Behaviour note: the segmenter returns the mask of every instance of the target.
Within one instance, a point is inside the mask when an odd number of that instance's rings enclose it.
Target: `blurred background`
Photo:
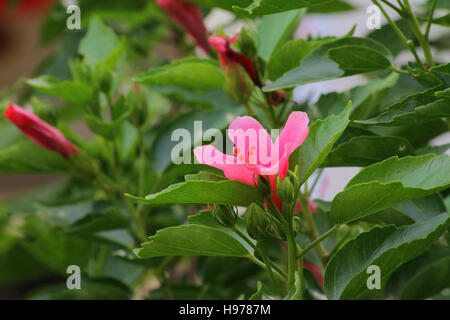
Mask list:
[[[24,84],[23,79],[43,74],[49,74],[65,80],[69,75],[67,61],[77,55],[77,48],[92,15],[99,16],[129,41],[132,65],[137,69],[144,70],[151,66],[162,64],[174,58],[182,56],[195,45],[187,40],[186,49],[180,43],[184,33],[179,29],[174,27],[152,0],[120,0],[98,1],[87,0],[71,1],[43,0],[24,0],[18,1],[0,0],[0,107],[5,107],[9,102],[10,97],[19,95],[24,100],[32,94]],[[372,30],[367,27],[368,14],[367,9],[371,4],[370,0],[348,0],[337,12],[327,13],[327,7],[318,8],[317,12],[310,12],[300,23],[295,37],[322,36],[341,36],[346,34],[355,26],[355,36],[365,36],[370,34],[373,38],[377,38],[377,30]],[[0,180],[0,201],[6,203],[18,195],[32,192],[47,185],[60,182],[64,177],[56,175],[1,175]],[[324,93],[332,91],[344,91],[356,85],[361,85],[367,82],[367,78],[362,75],[299,87],[295,91],[295,99],[300,103],[313,103]],[[334,168],[325,170],[313,197],[329,200],[346,185],[359,168]],[[220,28],[231,35],[240,30],[242,23],[236,23],[235,18],[231,13],[221,10],[215,9],[206,13],[206,26],[212,33]],[[436,60],[447,61],[450,56],[450,35],[447,29],[433,25],[430,40],[441,43],[439,51],[435,53]],[[32,287],[37,285],[33,282],[27,282],[22,286],[9,286],[7,281],[13,281],[11,274],[0,274],[0,299],[20,297]],[[67,30],[66,25],[67,14],[66,7],[71,4],[77,4],[81,9],[82,30]],[[19,138],[21,133],[12,126],[0,119],[0,150]],[[401,44],[397,38],[379,40],[395,51]],[[433,144],[441,145],[450,142],[450,134],[447,132],[434,139]],[[89,138],[89,131],[82,125],[76,122],[72,125],[77,132]],[[421,11],[428,2],[423,0],[411,0],[414,10]],[[396,62],[399,66],[409,60],[408,52],[397,54]],[[39,268],[36,275],[30,275],[40,281],[52,282],[52,278],[39,279]],[[436,14],[446,13],[445,9],[439,9]],[[382,16],[381,25],[387,23]],[[0,206],[0,215],[8,212],[2,212]]]

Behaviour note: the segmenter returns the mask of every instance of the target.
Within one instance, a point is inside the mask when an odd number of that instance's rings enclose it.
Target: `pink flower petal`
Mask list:
[[[236,147],[234,151],[240,162],[244,162],[250,165],[265,166],[269,167],[274,160],[271,151],[272,153],[273,144],[270,136],[257,120],[248,116],[241,117],[237,117],[229,126],[228,135],[230,139],[234,143]]]
[[[308,125],[309,119],[305,112],[298,111],[290,114],[285,126],[280,135],[275,142],[274,148],[278,148],[278,151],[280,155],[279,168],[279,176],[284,177],[287,172],[289,164],[289,157],[304,141],[308,135],[309,131]]]
[[[248,166],[244,164],[238,163],[236,157],[231,156],[224,154],[209,144],[205,146],[196,147],[193,152],[198,162],[214,167],[223,171],[226,177],[232,180],[237,180],[250,185],[254,185],[256,179],[256,175],[255,171],[251,170]]]

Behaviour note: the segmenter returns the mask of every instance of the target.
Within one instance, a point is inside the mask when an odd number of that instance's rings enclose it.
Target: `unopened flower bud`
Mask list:
[[[245,27],[243,27],[238,36],[238,45],[242,54],[248,57],[252,60],[258,57],[256,45],[254,39],[254,35],[251,30]]]
[[[298,177],[294,172],[289,170],[288,172],[288,176],[290,180],[291,181],[294,188],[294,191],[298,191],[298,190],[300,187],[300,182]]]
[[[247,209],[244,215],[246,223],[247,231],[250,236],[251,237],[256,240],[260,240],[264,239],[268,232],[270,231],[271,223],[270,219],[266,212],[258,204],[252,203]]]
[[[295,197],[294,188],[290,180],[285,178],[282,182],[279,183],[280,187],[278,189],[277,187],[277,192],[281,200],[286,204],[291,203],[295,200]]]
[[[236,224],[237,220],[237,214],[233,209],[231,206],[225,205],[215,205],[213,213],[217,221],[222,225],[228,228],[232,227]]]

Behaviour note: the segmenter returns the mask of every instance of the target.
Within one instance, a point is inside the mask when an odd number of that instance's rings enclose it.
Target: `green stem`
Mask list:
[[[313,192],[322,174],[324,169],[322,168],[321,167],[318,171],[316,176],[310,188],[310,192],[306,195],[308,196]]]
[[[144,192],[145,180],[145,171],[146,173],[145,166],[145,155],[144,138],[144,134],[142,128],[138,128],[138,139],[139,143],[138,147],[139,151],[139,184],[138,188],[139,188],[138,192],[139,196],[145,196]]]
[[[287,287],[288,291],[294,286],[295,282],[295,278],[297,259],[297,246],[292,230],[287,231],[288,253],[288,278]]]
[[[129,198],[125,197],[124,196],[123,200],[126,206],[130,212],[132,218],[136,226],[136,233],[138,237],[139,240],[144,242],[147,241],[146,233],[140,216],[138,212],[134,206]]]
[[[298,258],[298,266],[297,273],[295,277],[296,286],[296,290],[294,295],[292,299],[295,300],[302,300],[303,298],[303,288],[304,284],[303,275],[303,258],[304,257],[300,256]]]
[[[307,222],[309,234],[313,241],[320,238],[314,219],[311,212],[310,212],[307,199],[302,195],[301,197],[300,195],[300,201],[305,218],[306,222]],[[322,261],[326,259],[327,255],[327,251],[326,250],[320,241],[319,241],[316,247],[316,249]]]
[[[397,0],[397,2],[403,12],[404,11],[406,14],[406,9],[402,2],[400,1],[402,0]]]
[[[261,261],[253,255],[250,255],[249,258],[250,260],[263,269],[267,271],[268,271],[268,268],[265,263]],[[282,281],[286,280],[281,276],[281,274],[274,270],[273,271],[274,275],[281,281]]]
[[[408,40],[407,43],[408,47],[412,53],[419,67],[423,70],[425,70],[425,69],[422,62],[415,49],[415,48],[414,44],[412,40]]]
[[[420,60],[414,46],[411,46],[406,37],[397,25],[390,17],[381,5],[377,0],[372,0],[373,3],[380,8],[380,10],[386,19],[400,39],[404,44],[406,48],[408,48],[411,52],[420,66],[423,68],[422,62]],[[405,9],[401,3],[400,1],[399,4],[402,8],[402,10],[406,10]]]
[[[156,271],[156,276],[158,280],[160,283],[160,288],[166,300],[173,300],[174,298],[172,293],[170,289],[170,285],[165,273],[166,268],[172,264],[172,263],[178,259],[178,257],[176,256],[169,256],[164,259],[159,267]]]
[[[307,252],[314,248],[319,244],[325,239],[329,237],[332,234],[339,229],[340,225],[336,225],[322,235],[317,238],[313,241],[307,246],[305,247],[299,255],[299,257],[303,257]]]
[[[433,18],[434,13],[436,8],[437,2],[437,0],[433,0],[431,9],[429,17],[427,24],[426,29],[424,36],[427,41],[428,41],[429,37],[430,30]]]
[[[397,25],[390,17],[384,9],[382,5],[376,0],[372,0],[372,1],[375,5],[379,7],[380,10],[385,17],[389,24],[390,24],[394,31],[398,36],[404,44],[406,47],[407,45],[407,39],[403,33],[399,28]]]
[[[398,68],[394,66],[390,66],[389,69],[394,72],[405,75],[409,75],[409,72],[405,70]]]
[[[272,273],[276,275],[279,280],[284,281],[287,275],[266,256],[265,255],[263,251],[259,248],[243,233],[235,226],[230,229],[232,230],[248,244],[252,247],[255,252],[256,253],[257,253],[263,258],[264,262],[263,264],[265,269],[270,273]],[[260,260],[259,260],[255,257],[255,256],[251,256],[251,260],[257,264],[259,265]],[[254,259],[258,260],[259,261],[259,262],[255,261]],[[273,268],[275,270],[270,270]]]
[[[268,272],[281,298],[283,295],[283,289],[280,283],[274,274],[271,267],[272,263],[269,260],[265,253],[265,247],[262,241],[258,241],[259,251],[263,260],[263,261],[267,267]]]
[[[395,11],[401,16],[405,15],[404,14],[404,13],[401,8],[399,8],[389,2],[390,1],[385,0],[380,0],[387,5]]]
[[[273,210],[280,219],[277,219],[282,223],[287,224],[287,222],[285,218],[276,206],[273,201],[271,197],[267,197],[269,198],[266,198]]]
[[[340,247],[344,241],[346,241],[348,236],[351,234],[351,229],[348,229],[344,236],[342,238],[334,247],[329,253],[328,257],[330,257],[334,255],[334,254]]]
[[[416,16],[413,12],[409,3],[409,0],[404,0],[404,5],[406,9],[408,14],[407,18],[406,18],[412,29],[415,35],[421,46],[424,53],[426,62],[429,67],[435,66],[434,65],[434,63],[433,58],[431,52],[430,46],[427,39],[423,35],[421,30]]]

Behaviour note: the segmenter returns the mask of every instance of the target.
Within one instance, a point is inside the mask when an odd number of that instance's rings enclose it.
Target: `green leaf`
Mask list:
[[[447,211],[442,198],[439,193],[437,193],[424,197],[410,200],[397,204],[392,207],[381,211],[373,215],[365,217],[363,220],[376,224],[394,224],[398,226],[403,225],[411,224],[415,222],[422,222]]]
[[[397,269],[388,282],[386,290],[390,293],[395,295],[395,299],[417,300],[421,300],[429,298],[438,293],[442,290],[450,287],[450,248],[436,245],[422,255],[416,258]]]
[[[388,24],[382,25],[380,29],[376,29],[367,35],[370,38],[381,43],[388,48],[393,55],[396,56],[401,52],[406,50],[403,42],[399,41],[398,34],[394,30],[391,25],[387,23]],[[395,21],[395,22],[399,29],[400,29],[407,39],[414,39],[415,37],[414,33],[407,20],[405,19],[399,19]]]
[[[443,26],[448,27],[450,27],[450,14],[446,14],[446,15],[436,18],[435,17],[432,21],[432,23]]]
[[[450,88],[446,88],[446,89],[439,91],[438,91],[434,93],[436,97],[443,99],[450,100]]]
[[[294,10],[286,12],[264,16],[258,26],[258,52],[261,58],[265,60],[268,60],[276,50],[292,37],[292,35],[297,27],[300,19],[301,10]]]
[[[411,199],[425,196],[446,189],[450,184],[450,157],[444,154],[439,156],[429,155],[414,157],[409,156],[401,159],[397,157],[393,157],[365,168],[360,172],[347,184],[346,188],[335,197],[332,203],[331,214],[332,219],[338,224],[347,223],[372,214],[401,202]]]
[[[353,108],[351,116],[351,120],[360,119],[366,119],[369,117],[374,116],[374,113],[377,113],[377,108],[382,100],[396,84],[399,78],[398,73],[391,73],[390,75],[382,79],[376,79],[371,81],[365,85],[352,88],[350,92],[350,96],[353,103]]]
[[[120,211],[114,208],[110,208],[110,209],[103,213],[90,213],[78,220],[65,230],[68,234],[88,235],[94,233],[101,231],[109,230],[120,229],[126,228],[129,224],[128,218],[123,215]]]
[[[69,172],[69,167],[67,161],[57,153],[45,149],[37,145],[31,141],[23,141],[1,150],[0,151],[0,175],[13,173],[17,174],[22,173],[28,174],[33,173],[65,173]]]
[[[373,40],[367,38],[345,37],[325,44],[314,50],[309,56],[304,59],[299,67],[292,69],[274,82],[264,87],[264,91],[271,91],[293,87],[313,82],[335,79],[341,77],[374,71],[387,69],[391,64],[393,58],[389,50],[379,43]]]
[[[328,156],[322,164],[322,167],[367,166],[394,156],[402,157],[415,154],[414,149],[411,145],[408,140],[400,137],[380,136],[358,136],[338,145]]]
[[[427,146],[420,149],[416,150],[416,154],[418,155],[433,154],[439,155],[440,154],[446,153],[450,148],[450,143],[447,143],[447,144],[436,146]]]
[[[230,106],[237,105],[237,102],[232,99],[231,96],[222,89],[209,88],[205,89],[201,89],[185,88],[169,86],[150,86],[151,90],[167,97],[174,102],[187,105],[193,108],[204,109],[209,109],[214,108],[219,110],[225,106]]]
[[[298,150],[298,161],[294,162],[299,164],[299,176],[301,183],[305,182],[308,178],[321,164],[326,158],[331,150],[333,145],[344,131],[348,124],[351,108],[351,102],[349,102],[343,112],[337,116],[332,115],[324,120],[318,120],[311,125],[308,137]]]
[[[367,287],[366,282],[368,278],[367,269],[371,264],[379,266],[381,273],[381,283],[383,284],[392,272],[404,263],[417,256],[442,234],[449,227],[450,219],[446,212],[429,220],[412,225],[398,228],[392,226],[376,227],[369,231],[361,234],[344,245],[331,259],[326,268],[324,280],[324,289],[329,299],[354,299],[361,295],[370,291]]]
[[[149,241],[142,244],[140,249],[135,249],[135,254],[140,258],[148,258],[164,256],[219,256],[242,257],[249,257],[252,253],[251,248],[228,233],[219,229],[202,225],[191,224],[174,227],[171,227],[160,230],[153,236],[149,237]]]
[[[79,47],[79,53],[83,55],[88,64],[93,68],[95,68],[99,62],[103,62],[113,54],[119,45],[119,40],[113,31],[109,27],[105,26],[99,18],[95,17],[90,20],[89,28],[87,34],[81,41]]]
[[[391,61],[378,51],[368,47],[356,45],[348,45],[335,48],[331,48],[328,53],[330,59],[338,63],[340,67],[344,72],[343,76],[348,76],[363,73],[386,69],[391,65]]]
[[[53,227],[40,220],[37,216],[28,216],[23,232],[27,234],[27,238],[24,242],[24,246],[32,256],[55,271],[66,276],[66,270],[69,265],[77,265],[82,269],[87,266],[90,255],[90,251],[92,248],[92,242],[77,236],[67,235],[63,231]]]
[[[211,227],[222,231],[228,234],[233,237],[240,242],[251,251],[250,247],[248,247],[248,243],[239,236],[232,230],[220,224],[210,211],[202,211],[195,215],[188,216],[188,220],[189,224],[199,225],[204,226]],[[256,246],[256,241],[252,239],[248,234],[244,220],[239,216],[236,223],[236,228],[243,234]]]
[[[91,131],[100,135],[108,139],[113,139],[121,133],[121,128],[123,123],[129,116],[130,112],[126,112],[118,118],[111,122],[107,122],[95,116],[87,114],[83,116],[86,122],[86,123]]]
[[[281,47],[272,54],[267,64],[267,68],[268,78],[271,80],[275,80],[282,76],[286,72],[299,66],[304,58],[308,56],[313,50],[325,43],[332,41],[332,39],[328,39],[314,40],[309,41],[302,39],[295,39],[287,42]]]
[[[450,116],[450,101],[438,98],[433,94],[434,88],[423,92],[413,94],[405,98],[401,101],[386,108],[388,110],[375,118],[364,120],[355,120],[356,123],[371,125],[392,126],[397,126],[417,124],[425,123],[434,120]]]
[[[145,73],[137,75],[132,81],[138,83],[156,86],[169,86],[185,88],[199,89],[216,88],[220,89],[224,87],[225,79],[223,73],[218,63],[211,59],[206,59],[193,57],[191,58],[186,58],[174,61],[170,64],[160,67],[152,69]]]
[[[416,148],[420,148],[425,146],[430,143],[433,138],[437,137],[442,134],[448,132],[448,126],[443,119],[439,119],[426,123],[404,126],[392,127],[394,126],[371,126],[370,131],[380,135],[397,136],[405,138]]]
[[[347,2],[339,0],[336,0],[331,2],[312,6],[307,8],[307,13],[312,14],[319,14],[338,13],[351,11],[355,9],[355,7],[351,4]]]
[[[89,102],[93,96],[93,92],[91,88],[85,84],[81,82],[71,81],[62,81],[54,77],[48,75],[45,75],[32,79],[25,80],[28,85],[45,93],[54,96],[59,97],[69,102],[74,103],[81,104]]]
[[[282,0],[284,1],[276,0],[255,0],[250,4],[248,5],[245,3],[249,1],[241,1],[231,0],[227,2],[233,2],[237,5],[233,6],[233,8],[236,12],[241,13],[253,15],[266,15],[286,11],[313,6],[324,3],[330,2],[333,0]]]
[[[196,181],[200,180],[205,181],[205,180],[210,181],[220,181],[227,180],[227,178],[222,175],[217,174],[210,172],[205,171],[195,174],[189,174],[185,176],[185,180],[188,181]]]
[[[146,196],[145,198],[139,198],[128,195],[130,198],[141,201],[151,205],[170,204],[178,203],[185,204],[226,204],[242,206],[246,206],[254,202],[263,202],[262,197],[256,188],[234,180],[210,181],[193,180],[172,185],[158,193]]]

